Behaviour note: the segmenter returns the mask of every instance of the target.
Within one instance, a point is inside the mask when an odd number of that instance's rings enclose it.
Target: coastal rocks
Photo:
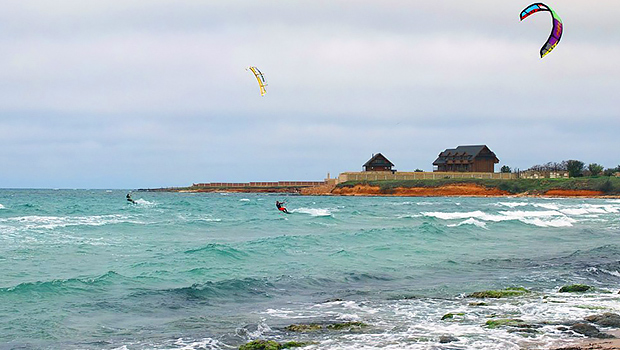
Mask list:
[[[363,328],[368,327],[368,325],[362,322],[345,322],[343,323],[336,323],[324,325],[314,323],[308,324],[293,324],[286,327],[285,326],[285,330],[292,332],[299,332],[303,333],[310,332],[325,330],[330,330],[337,331],[346,330],[350,331],[359,330]]]
[[[319,324],[293,324],[286,327],[285,326],[285,330],[293,332],[308,332],[317,331],[323,329],[323,326]]]
[[[510,287],[503,290],[491,290],[479,292],[475,292],[466,296],[473,298],[501,298],[510,297],[521,296],[525,294],[530,293],[530,291],[524,288],[520,287]]]
[[[571,285],[567,285],[560,288],[559,292],[562,293],[566,293],[585,292],[594,288],[592,287],[587,285],[579,284],[575,284]]]
[[[282,344],[272,340],[255,340],[243,345],[242,345],[237,349],[242,350],[277,350],[295,348],[316,344],[315,342],[304,342],[290,341]]]
[[[601,338],[599,339],[615,338],[614,336],[606,333],[600,332],[596,327],[589,324],[583,323],[577,323],[571,326],[571,330],[575,332],[586,336],[592,338]]]
[[[459,339],[455,337],[451,336],[440,336],[439,341],[439,343],[445,344],[443,343],[449,343],[459,341]]]
[[[604,313],[602,314],[589,316],[585,318],[586,321],[597,324],[597,325],[607,327],[620,328],[620,315],[613,313]]]
[[[463,316],[466,314],[462,313],[448,313],[442,316],[441,320],[449,320],[454,319],[455,316]]]
[[[499,319],[495,320],[491,320],[487,321],[485,325],[488,327],[486,328],[494,329],[500,327],[507,327],[530,328],[531,326],[526,323],[522,320],[518,319]]]
[[[268,340],[270,341],[262,340],[256,340],[240,346],[238,350],[278,350],[282,349],[282,345],[274,341]]]

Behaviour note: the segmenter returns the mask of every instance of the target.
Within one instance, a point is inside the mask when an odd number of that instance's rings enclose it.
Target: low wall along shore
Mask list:
[[[338,183],[342,183],[350,181],[367,181],[390,180],[400,181],[411,180],[424,180],[447,179],[501,179],[506,180],[519,178],[517,173],[499,173],[447,172],[394,172],[382,171],[380,172],[349,172],[341,173],[338,178]]]

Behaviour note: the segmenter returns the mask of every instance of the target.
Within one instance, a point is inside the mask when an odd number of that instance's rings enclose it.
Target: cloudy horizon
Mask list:
[[[424,2],[396,0],[381,1],[177,1],[35,1],[11,1],[0,14],[0,163],[0,188],[133,188],[185,186],[194,182],[316,180],[345,171],[358,171],[373,153],[382,152],[400,171],[430,170],[438,152],[461,145],[485,144],[498,155],[501,165],[524,169],[537,164],[573,159],[614,167],[620,165],[618,131],[620,127],[620,28],[615,21],[620,15],[620,2],[601,0],[595,4],[573,0],[546,2],[564,19],[565,31],[558,47],[541,61],[538,53],[551,29],[549,14],[539,13],[520,23],[519,14],[530,2],[498,3],[490,0]],[[245,70],[250,64],[259,67],[268,81],[267,95],[261,98],[255,78]]]

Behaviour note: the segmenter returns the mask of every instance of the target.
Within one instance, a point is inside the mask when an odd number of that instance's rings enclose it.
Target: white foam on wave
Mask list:
[[[0,222],[18,226],[18,227],[26,229],[53,229],[61,227],[85,225],[83,226],[100,226],[110,224],[116,224],[126,222],[131,222],[136,223],[129,219],[129,217],[117,214],[112,215],[105,215],[85,216],[73,217],[43,216],[26,216],[0,219]]]
[[[291,210],[290,211],[290,212],[306,214],[308,214],[315,217],[326,216],[331,216],[332,212],[328,209],[318,208],[305,208],[301,207],[303,208],[299,208]]]
[[[524,206],[526,206],[530,204],[526,202],[500,202],[495,204],[498,206],[504,206],[512,208]]]
[[[5,209],[5,208],[1,203],[0,205],[0,209]]]
[[[196,350],[200,349],[205,350],[203,349],[212,350],[217,350],[228,347],[216,339],[210,338],[206,338],[198,341],[194,340],[185,340],[182,338],[178,338],[174,344],[179,347],[170,348],[170,350]]]
[[[517,221],[541,227],[568,227],[577,221],[569,217],[558,211],[552,210],[550,211],[501,211],[497,214],[491,214],[480,211],[444,213],[445,212],[423,212],[423,216],[432,217],[444,220],[455,220],[474,219],[491,222]]]
[[[470,218],[457,224],[451,224],[446,226],[451,227],[456,227],[464,225],[473,225],[481,228],[485,228],[486,230],[486,223],[479,221],[473,218]]]
[[[152,206],[156,205],[156,203],[148,201],[144,199],[140,198],[140,199],[135,200],[135,203],[139,205],[146,206]]]
[[[238,201],[242,202],[250,202],[250,199],[246,198],[243,198]]]

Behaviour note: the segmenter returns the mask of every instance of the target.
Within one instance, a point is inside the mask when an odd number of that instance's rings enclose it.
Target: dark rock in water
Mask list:
[[[449,314],[445,314],[441,319],[442,320],[453,319],[455,315],[456,316],[464,316],[464,313],[447,313]]]
[[[293,332],[309,332],[321,330],[323,326],[319,324],[293,324],[286,327],[285,326],[285,330]]]
[[[589,322],[594,323],[601,326],[609,327],[620,328],[620,315],[613,313],[604,313],[602,314],[589,316],[584,319]]]
[[[589,324],[581,323],[577,323],[572,326],[571,329],[572,330],[577,333],[587,336],[587,337],[604,339],[607,338],[615,338],[614,336],[606,333],[600,332],[596,327]]]
[[[571,285],[567,285],[560,288],[559,292],[562,293],[585,292],[589,290],[594,288],[592,287],[587,285],[579,284],[575,284]]]
[[[447,343],[459,341],[459,339],[455,337],[451,336],[441,336],[439,339],[439,343]]]
[[[488,306],[488,304],[484,302],[471,302],[467,305],[476,307],[479,306]]]
[[[277,350],[293,348],[302,347],[315,344],[317,343],[313,342],[303,342],[291,341],[281,344],[275,341],[269,340],[255,340],[239,347],[239,350]]]
[[[562,326],[555,328],[560,331],[565,332],[569,330],[569,328]]]
[[[280,350],[282,349],[282,345],[274,341],[260,340],[255,340],[239,347],[239,350]]]
[[[288,341],[290,342],[283,343],[281,347],[283,349],[295,348],[300,347],[305,347],[305,346],[317,344],[316,342],[306,342]]]
[[[503,290],[491,290],[479,292],[475,292],[467,296],[469,297],[476,298],[503,298],[508,297],[521,296],[527,293],[530,293],[530,291],[524,288],[520,287],[510,287]]]
[[[331,298],[333,299],[329,299],[324,302],[325,303],[338,302],[342,302],[343,300],[344,299],[336,298]]]
[[[328,329],[333,330],[354,329],[358,329],[363,328],[368,326],[368,325],[362,322],[344,322],[346,323],[341,323],[331,324],[327,326]]]

